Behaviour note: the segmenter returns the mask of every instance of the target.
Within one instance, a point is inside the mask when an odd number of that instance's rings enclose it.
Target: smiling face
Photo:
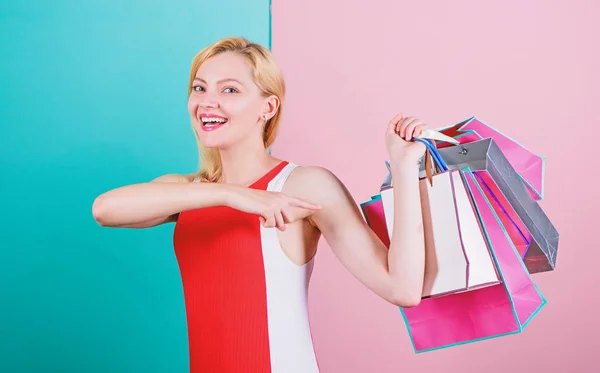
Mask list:
[[[271,99],[263,95],[260,89],[254,82],[252,76],[252,71],[245,57],[237,53],[231,52],[224,52],[211,57],[204,61],[196,73],[188,101],[188,110],[195,127],[199,139],[203,147],[225,149],[245,139],[258,136],[262,139],[263,127],[265,123],[263,114],[270,118],[272,111]]]

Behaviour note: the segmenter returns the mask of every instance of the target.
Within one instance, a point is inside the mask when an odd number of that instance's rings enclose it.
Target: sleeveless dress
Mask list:
[[[285,255],[279,242],[276,228],[264,228],[260,223],[258,216],[223,206],[181,212],[175,227],[173,240],[175,253],[182,279],[187,320],[190,368],[191,373],[209,372],[213,373],[318,373],[319,369],[314,351],[308,316],[307,298],[309,281],[313,268],[313,259],[301,267],[294,263]],[[296,165],[283,161],[249,187],[257,189],[280,192],[286,180]]]

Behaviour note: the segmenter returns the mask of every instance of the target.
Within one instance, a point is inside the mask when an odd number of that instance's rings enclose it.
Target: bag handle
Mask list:
[[[434,141],[433,140],[447,142],[456,145],[460,145],[459,141],[436,130],[430,129],[424,129],[419,136],[413,138],[413,141],[419,141],[426,145],[425,160],[425,169],[428,181],[432,184],[432,175],[441,172],[446,171],[448,168],[437,149]],[[389,161],[385,161],[388,171],[388,175],[380,188],[385,188],[392,185],[391,172]]]
[[[449,168],[447,164],[439,152],[434,142],[430,140],[426,140],[428,144],[425,146],[428,146],[430,152],[431,152],[432,156],[435,160],[438,167],[443,171],[447,171]]]
[[[447,171],[448,167],[441,155],[438,151],[436,145],[431,139],[427,138],[415,138],[414,140],[422,143],[426,146],[425,159],[425,168],[426,176],[431,186],[432,184],[432,179],[433,175],[442,172]],[[434,170],[432,170],[432,162],[434,167]]]
[[[427,148],[427,153],[429,153],[435,162],[436,166],[443,172],[448,170],[448,167],[441,155],[437,149],[436,144],[433,140],[442,141],[448,142],[455,145],[460,145],[459,141],[452,137],[446,135],[436,130],[426,129],[421,132],[421,134],[413,139],[414,141],[418,141],[423,143]]]
[[[459,141],[452,137],[446,135],[437,130],[429,129],[424,129],[419,136],[415,137],[415,139],[425,139],[441,141],[450,143],[455,145],[459,145],[460,143]]]

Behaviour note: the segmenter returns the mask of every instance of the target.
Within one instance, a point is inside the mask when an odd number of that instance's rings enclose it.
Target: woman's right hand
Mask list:
[[[285,230],[285,225],[293,222],[293,217],[290,211],[293,207],[308,210],[310,212],[319,211],[322,207],[304,200],[286,195],[280,192],[273,192],[229,185],[226,200],[226,205],[232,208],[249,213],[258,215],[261,222],[264,227],[269,228],[275,227],[281,231]]]

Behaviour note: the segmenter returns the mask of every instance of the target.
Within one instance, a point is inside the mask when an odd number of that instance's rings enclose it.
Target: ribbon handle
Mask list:
[[[459,145],[460,143],[459,141],[452,137],[448,136],[444,134],[439,131],[431,129],[424,129],[419,136],[415,137],[418,139],[427,139],[447,142],[455,145]]]
[[[433,175],[442,172],[447,171],[448,167],[441,155],[438,151],[435,142],[434,142],[428,138],[424,138],[418,137],[413,140],[423,143],[426,147],[425,158],[425,162],[424,166],[427,179],[432,186],[432,179]]]

